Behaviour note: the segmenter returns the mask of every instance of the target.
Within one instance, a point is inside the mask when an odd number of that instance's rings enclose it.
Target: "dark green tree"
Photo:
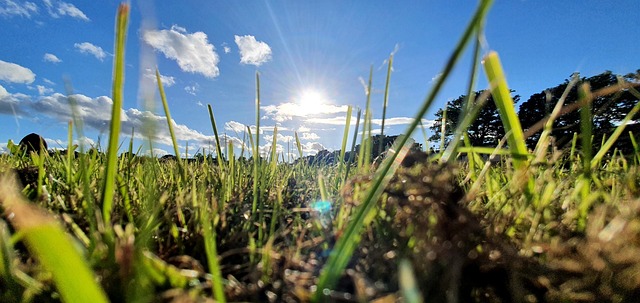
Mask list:
[[[472,145],[475,146],[496,146],[505,134],[505,131],[495,102],[490,94],[483,107],[474,121],[467,129],[467,134]],[[467,96],[463,95],[454,100],[448,102],[446,107],[447,111],[446,115],[445,144],[449,143],[454,132],[458,124],[462,119],[461,114]],[[440,109],[435,115],[436,117],[435,122],[430,128],[433,134],[428,140],[439,146],[441,139],[441,129],[444,112],[444,109]],[[512,97],[516,104],[519,100],[519,95],[513,95]],[[477,91],[474,96],[481,96],[484,91]]]
[[[597,149],[600,145],[603,136],[611,133],[618,124],[639,100],[628,91],[620,91],[609,95],[597,97],[592,103],[593,121],[594,148]],[[519,107],[519,116],[523,128],[528,129],[550,114],[569,84],[568,78],[564,83],[533,95]],[[578,109],[557,118],[553,125],[552,135],[556,141],[556,145],[561,148],[570,144],[574,133],[580,133],[580,115]],[[565,103],[565,107],[578,102],[578,87],[585,82],[589,82],[592,92],[618,83],[618,77],[609,71],[587,78],[581,78],[578,84],[569,91]],[[542,131],[538,131],[527,139],[528,148],[534,148]],[[638,74],[628,74],[622,77],[626,81],[638,83]],[[631,146],[623,146],[627,140],[622,137],[617,147],[628,150]]]

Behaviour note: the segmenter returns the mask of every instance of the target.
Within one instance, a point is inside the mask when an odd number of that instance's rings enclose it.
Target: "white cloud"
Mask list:
[[[8,17],[17,16],[25,17],[30,18],[32,13],[37,13],[38,9],[37,5],[35,3],[31,2],[17,3],[11,0],[2,0],[0,3],[0,16]]]
[[[54,85],[56,84],[52,81],[46,78],[43,78],[43,82],[44,82],[50,85]]]
[[[265,111],[266,116],[267,116],[278,122],[281,122],[294,119],[293,117],[305,117],[327,114],[332,114],[344,112],[348,111],[348,106],[344,105],[341,106],[328,104],[314,104],[312,107],[292,102],[288,102],[277,105],[270,105],[261,107],[261,109]]]
[[[74,46],[81,53],[86,54],[90,54],[94,56],[101,61],[103,61],[107,54],[102,48],[91,43],[87,42],[82,42],[84,43],[75,43]]]
[[[44,58],[43,56],[44,61],[54,63],[59,63],[63,61],[56,56],[56,55],[48,53],[45,53]]]
[[[196,104],[201,107],[204,107],[204,105],[201,101],[197,101]]]
[[[9,82],[31,84],[35,79],[35,75],[30,69],[26,68],[14,63],[7,62],[0,60],[0,80]]]
[[[7,91],[4,87],[0,85],[0,99],[5,97],[9,95]]]
[[[318,153],[318,151],[325,150],[325,146],[318,142],[310,142],[302,144],[301,145],[303,151],[303,154],[308,155],[314,155]]]
[[[313,133],[308,133],[304,132],[306,133],[302,133],[301,140],[318,140],[320,138],[317,134]]]
[[[232,131],[239,134],[245,132],[246,130],[246,125],[243,124],[239,122],[234,121],[230,121],[225,123],[225,130]]]
[[[311,129],[305,126],[300,126],[297,131],[300,133],[308,132],[312,130]]]
[[[199,90],[199,85],[200,84],[196,83],[195,84],[191,86],[187,86],[184,88],[186,92],[190,94],[195,96],[196,94]]]
[[[176,82],[175,83],[175,78],[172,76],[161,75],[163,74],[160,75],[161,84],[162,83],[164,87],[169,87],[173,86]],[[144,77],[151,80],[155,83],[157,84],[156,80],[156,76],[155,72],[149,69],[147,69],[145,75],[144,73]]]
[[[173,25],[170,30],[150,31],[143,32],[143,41],[162,53],[169,59],[176,60],[180,68],[185,72],[198,73],[210,78],[216,78],[219,74],[219,67],[218,69],[219,58],[214,46],[208,42],[207,34],[200,32],[196,32],[189,35],[184,28]]]
[[[15,116],[21,116],[27,112],[22,108],[29,105],[25,102],[23,102],[29,98],[22,94],[12,94],[8,92],[5,88],[0,85],[0,114],[7,114]]]
[[[415,118],[403,117],[395,117],[391,118],[386,118],[385,121],[385,126],[402,125],[407,125],[413,123],[414,119]],[[422,118],[422,122],[425,127],[427,127],[431,126],[434,122],[433,120],[423,119]],[[372,119],[372,124],[379,125],[381,125],[382,121],[381,119]]]
[[[227,54],[231,52],[231,48],[227,46],[223,46],[224,53]]]
[[[50,0],[44,0],[45,5],[47,8],[48,12],[52,17],[57,18],[64,16],[67,16],[85,21],[91,21],[82,11],[72,4],[66,2],[58,1],[54,2]]]
[[[287,136],[283,135],[280,133],[279,132],[276,136],[276,141],[278,142],[282,142],[286,143],[291,142],[295,142],[295,138],[292,136]],[[264,135],[263,138],[264,138],[266,142],[272,142],[273,140],[273,135]]]
[[[243,36],[239,36],[235,35],[235,43],[238,45],[241,57],[240,63],[245,64],[251,64],[257,66],[259,66],[266,62],[270,61],[272,53],[271,48],[265,42],[257,41],[254,36],[248,35]]]
[[[53,92],[53,89],[45,87],[45,86],[40,85],[36,85],[36,87],[38,91],[39,94],[42,95],[49,94]]]

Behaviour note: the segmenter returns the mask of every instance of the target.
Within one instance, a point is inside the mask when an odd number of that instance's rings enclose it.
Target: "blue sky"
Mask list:
[[[126,77],[121,140],[128,143],[133,127],[136,146],[143,144],[143,120],[156,121],[154,144],[156,154],[173,153],[164,116],[157,92],[148,104],[143,97],[155,92],[155,78],[151,76],[156,66],[160,69],[182,153],[188,145],[189,154],[212,147],[213,133],[206,106],[211,103],[220,132],[237,147],[242,144],[244,127],[255,126],[255,74],[259,71],[261,82],[261,141],[267,149],[273,137],[273,128],[277,125],[279,152],[287,152],[295,130],[300,137],[306,154],[312,154],[321,149],[340,149],[347,105],[364,108],[366,100],[364,85],[372,65],[374,70],[372,97],[374,119],[381,119],[387,57],[395,53],[385,134],[400,134],[417,111],[434,79],[440,72],[475,8],[476,1],[462,0],[440,1],[264,1],[136,1],[132,2],[126,53]],[[0,0],[0,151],[5,151],[8,139],[16,141],[32,131],[43,135],[51,148],[64,148],[67,143],[67,123],[72,117],[66,93],[73,92],[84,123],[85,143],[106,145],[111,105],[111,74],[113,66],[114,17],[119,1]],[[638,0],[603,1],[496,0],[489,14],[484,51],[495,50],[500,54],[510,86],[525,100],[532,94],[560,83],[575,71],[589,77],[607,70],[623,74],[640,69],[640,45],[637,41],[640,18]],[[434,107],[424,118],[428,120],[448,100],[464,94],[470,66],[470,57],[469,50],[440,94]],[[380,131],[379,120],[374,120],[374,130]],[[477,89],[485,88],[486,82],[481,80]]]

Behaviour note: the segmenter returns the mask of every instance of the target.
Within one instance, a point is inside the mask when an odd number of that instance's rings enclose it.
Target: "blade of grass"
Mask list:
[[[45,269],[51,272],[53,280],[64,302],[108,302],[106,295],[97,283],[95,278],[88,265],[58,222],[40,209],[33,205],[22,196],[18,189],[17,181],[14,176],[5,174],[0,179],[0,203],[7,213],[13,213],[12,224],[24,235],[24,240],[29,250],[40,262]]]
[[[392,70],[393,58],[393,54],[391,54],[388,60],[388,64],[387,75],[385,83],[385,88],[383,102],[383,109],[381,125],[381,130],[380,135],[381,139],[379,142],[378,150],[377,154],[381,154],[384,150],[384,133],[386,113],[388,104],[389,92],[390,79]]]
[[[125,50],[125,46],[129,15],[130,8],[128,3],[119,5],[116,21],[116,36],[114,50],[115,55],[114,59],[113,78],[112,97],[113,101],[107,157],[107,162],[103,181],[102,196],[103,210],[102,208],[103,221],[108,224],[111,219],[111,213],[113,206],[113,201],[115,190],[115,178],[117,167],[117,159],[119,135],[121,126],[121,115],[123,98]]]
[[[331,254],[321,274],[317,288],[312,298],[314,302],[322,301],[324,291],[334,287],[348,262],[355,248],[357,238],[365,217],[376,202],[372,199],[380,194],[384,187],[381,185],[389,181],[393,174],[392,166],[397,167],[400,161],[396,161],[396,158],[403,159],[398,155],[403,151],[409,151],[406,147],[411,135],[432,104],[451,71],[458,61],[474,30],[478,24],[484,20],[489,8],[493,2],[492,0],[485,0],[480,3],[467,27],[446,64],[441,77],[439,77],[427,96],[413,121],[395,145],[402,148],[400,153],[393,153],[387,158],[379,171],[378,175],[374,180],[374,184],[367,193],[367,197],[361,205],[355,217],[346,228],[346,232],[338,241],[334,250]]]
[[[256,131],[255,142],[253,150],[253,160],[254,158],[253,167],[253,194],[252,211],[252,215],[256,214],[258,204],[259,194],[258,182],[260,161],[260,153],[259,151],[260,147],[259,143],[260,129],[260,82],[259,73],[256,72],[256,98],[255,102],[256,106]]]
[[[182,158],[180,154],[173,126],[173,122],[166,97],[158,68],[156,68],[156,79],[161,99],[165,113],[166,119],[172,142],[173,147],[181,177],[186,181],[186,172],[182,162]],[[188,157],[188,150],[185,151],[185,156]]]
[[[223,166],[222,150],[221,152],[221,150],[219,137],[216,123],[212,109],[211,105],[209,103],[207,106],[212,126],[214,133],[216,143],[216,147],[217,161],[218,165],[222,170]]]

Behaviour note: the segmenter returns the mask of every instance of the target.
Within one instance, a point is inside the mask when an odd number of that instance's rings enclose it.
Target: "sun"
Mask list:
[[[307,115],[318,114],[323,112],[323,108],[327,106],[328,101],[323,93],[315,89],[302,89],[298,97],[297,102],[300,107],[300,111],[304,113],[305,117]]]

